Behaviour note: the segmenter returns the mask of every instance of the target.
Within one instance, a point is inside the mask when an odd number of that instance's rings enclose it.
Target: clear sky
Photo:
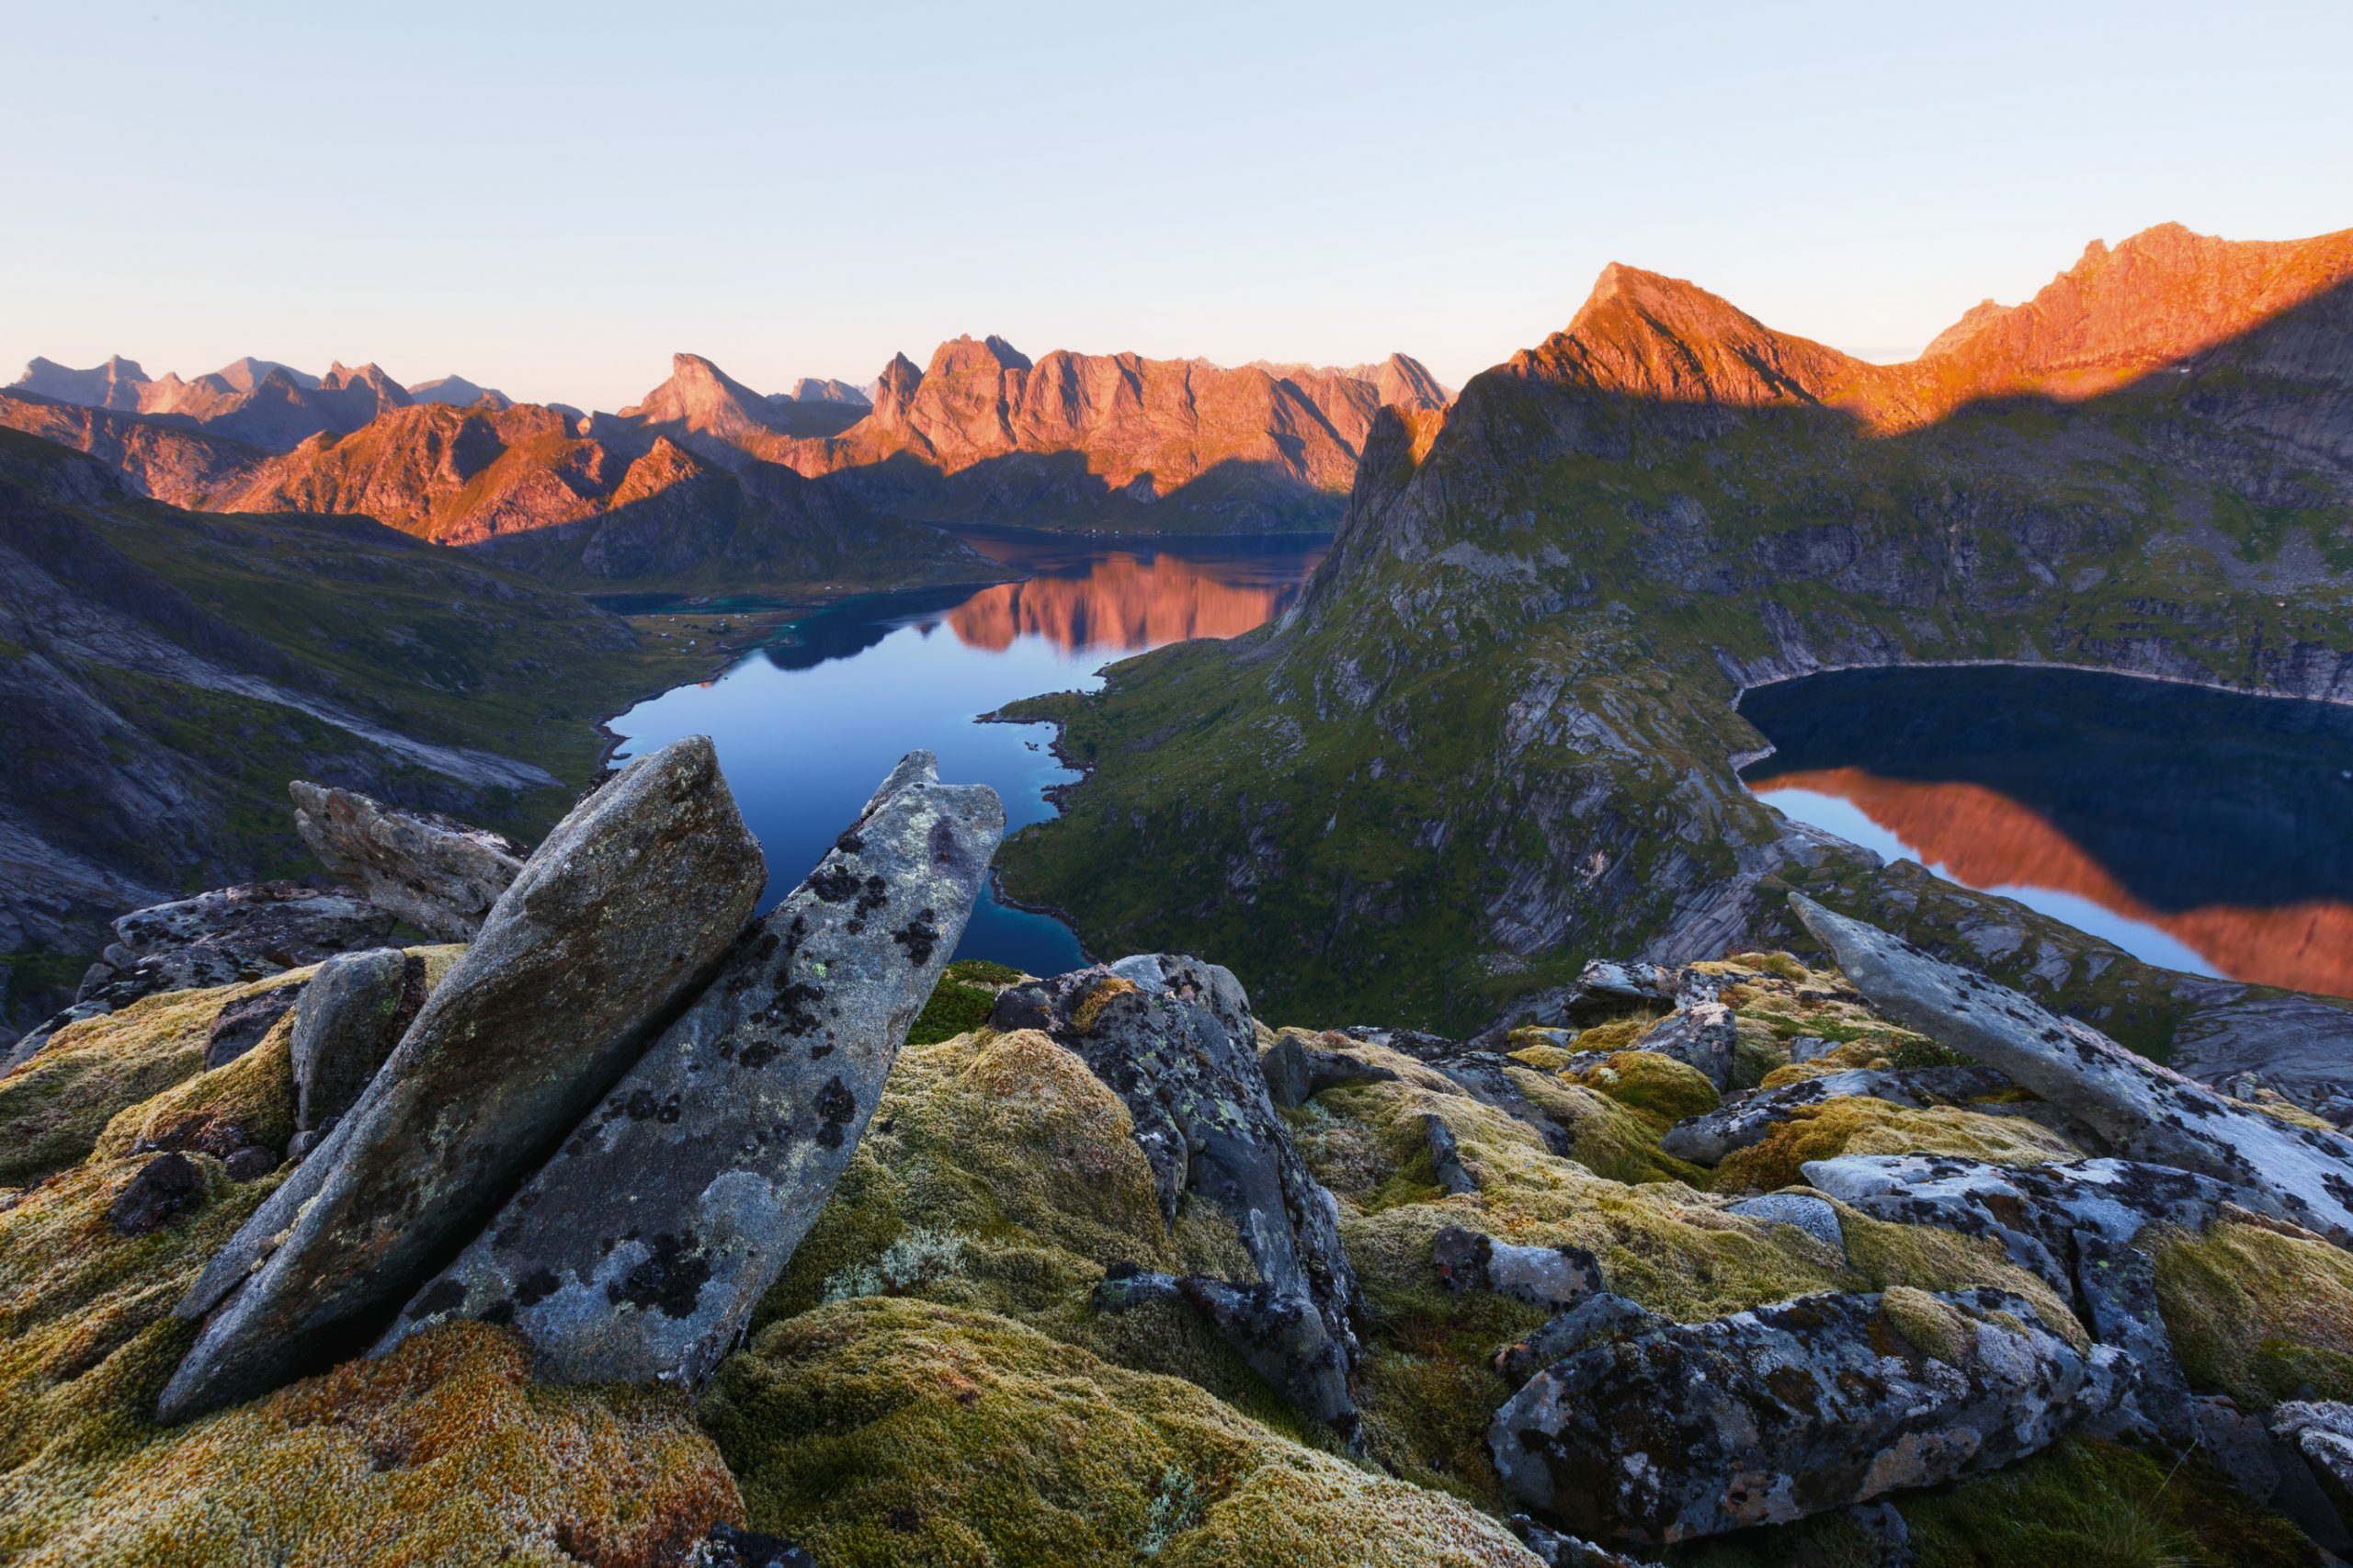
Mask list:
[[[0,0],[0,85],[15,147],[0,183],[0,358],[92,364],[112,351],[190,375],[249,352],[313,369],[373,358],[406,382],[456,370],[523,397],[615,408],[663,379],[672,349],[700,351],[762,391],[805,374],[868,381],[897,349],[922,362],[942,336],[995,332],[1023,347],[1348,363],[1406,350],[1454,383],[1564,324],[1608,260],[1691,277],[1775,325],[1879,357],[1913,351],[1977,299],[2027,296],[2084,247],[2168,219],[2234,237],[2293,237],[2353,224],[2353,5],[2333,4],[1546,4],[883,5],[198,4]]]

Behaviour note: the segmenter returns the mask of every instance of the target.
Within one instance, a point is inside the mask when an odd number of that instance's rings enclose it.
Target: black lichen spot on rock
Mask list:
[[[711,1265],[697,1245],[691,1231],[683,1238],[667,1233],[654,1237],[652,1255],[639,1262],[626,1276],[607,1285],[608,1299],[617,1304],[626,1301],[642,1310],[658,1310],[671,1317],[686,1317],[693,1312],[702,1287],[710,1278]]]
[[[939,940],[936,911],[927,906],[918,913],[907,926],[892,933],[892,938],[905,949],[911,962],[918,968],[927,963]]]
[[[463,1305],[466,1295],[465,1288],[453,1278],[444,1278],[436,1281],[419,1295],[407,1310],[411,1319],[420,1319],[455,1311]]]
[[[864,840],[854,827],[842,833],[835,841],[835,848],[843,854],[853,855],[863,851]]]
[[[654,1115],[659,1108],[658,1103],[649,1090],[641,1087],[631,1094],[626,1104],[626,1113],[631,1120],[643,1120]]]
[[[952,871],[961,867],[966,858],[966,850],[957,836],[949,821],[944,816],[935,822],[928,839],[929,852],[934,864],[944,870]]]
[[[822,1146],[829,1149],[840,1147],[844,1140],[844,1127],[857,1113],[856,1098],[837,1074],[830,1079],[814,1101],[814,1108],[823,1122],[815,1137]]]
[[[827,903],[837,903],[847,902],[855,897],[859,889],[860,881],[856,873],[844,865],[829,864],[819,868],[809,876],[806,885],[816,896]]]
[[[515,1317],[517,1309],[515,1301],[510,1298],[502,1297],[481,1313],[478,1321],[495,1326],[510,1326]]]
[[[516,1295],[516,1302],[525,1309],[535,1305],[555,1292],[560,1285],[559,1278],[550,1269],[543,1266],[530,1272],[518,1285]]]

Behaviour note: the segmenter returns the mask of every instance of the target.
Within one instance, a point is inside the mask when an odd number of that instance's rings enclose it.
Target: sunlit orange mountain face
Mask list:
[[[1022,635],[1042,636],[1066,652],[1097,651],[1136,652],[1191,637],[1228,638],[1251,630],[1278,615],[1298,590],[1291,585],[1234,581],[1171,554],[1142,556],[1116,551],[1096,562],[1084,577],[1047,576],[985,588],[950,612],[946,621],[961,641],[972,646],[1002,651]]]
[[[1787,805],[1790,790],[1846,801],[1894,836],[1921,861],[1975,889],[2041,889],[2084,898],[2124,919],[2156,928],[2177,939],[2231,979],[2338,995],[2353,995],[2353,902],[2303,899],[2268,908],[2217,903],[2170,914],[2142,902],[2088,854],[2031,808],[1976,784],[1886,778],[1852,767],[1780,773],[1756,786],[1761,799]]]

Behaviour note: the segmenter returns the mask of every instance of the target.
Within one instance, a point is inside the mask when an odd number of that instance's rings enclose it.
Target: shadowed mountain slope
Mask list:
[[[1071,911],[1092,943],[1227,952],[1282,1011],[1339,999],[1456,1029],[1534,1008],[1587,957],[1645,947],[1661,955],[1717,950],[1741,932],[1777,937],[1774,888],[1852,863],[1796,832],[1742,790],[1727,759],[1760,742],[1731,705],[1742,687],[1833,665],[1997,658],[2068,663],[2353,700],[2353,235],[2245,248],[2164,228],[2092,253],[2026,306],[1973,316],[1912,365],[1878,368],[1770,328],[1692,284],[1613,266],[1565,331],[1473,381],[1444,416],[1387,415],[1370,437],[1337,540],[1292,617],[1231,643],[1176,646],[1117,666],[1104,694],[1039,700],[1021,711],[1063,719],[1067,752],[1094,769],[1060,820],[1018,835],[1004,854],[1012,892]]]

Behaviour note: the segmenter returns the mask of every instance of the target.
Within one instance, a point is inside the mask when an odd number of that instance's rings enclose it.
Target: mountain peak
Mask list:
[[[925,375],[951,375],[979,373],[995,375],[1009,371],[1027,371],[1032,368],[1031,360],[1001,337],[993,335],[977,341],[966,334],[940,344]]]

